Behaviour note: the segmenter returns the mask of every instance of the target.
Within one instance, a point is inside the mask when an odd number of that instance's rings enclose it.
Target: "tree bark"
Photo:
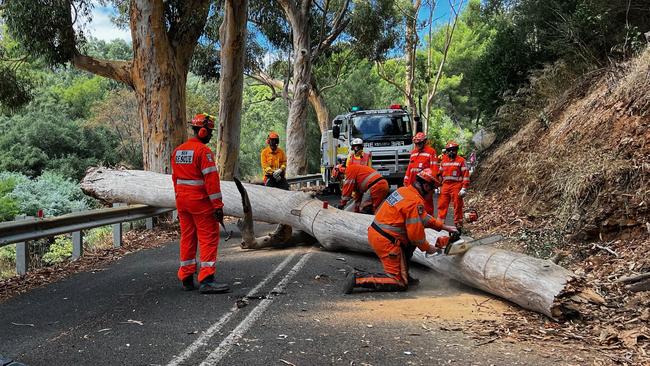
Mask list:
[[[309,101],[316,115],[319,127],[321,134],[325,133],[329,128],[330,118],[328,109],[320,90],[313,80],[309,92]]]
[[[307,105],[310,87],[311,74],[310,27],[310,12],[312,0],[304,0],[299,4],[293,0],[278,0],[283,9],[292,28],[293,56],[293,74],[292,78],[293,86],[292,94],[293,98],[290,105],[286,131],[287,176],[292,177],[307,173],[307,155],[306,142],[307,130],[306,126],[307,112]]]
[[[222,179],[230,180],[234,177],[239,175],[239,158],[242,96],[243,90],[247,17],[248,9],[248,0],[226,0],[224,7],[224,19],[220,27],[221,55],[220,102],[219,116],[218,153],[217,162]]]
[[[600,296],[585,286],[583,281],[567,270],[551,262],[488,246],[479,246],[471,249],[462,256],[442,256],[428,257],[417,249],[414,257],[415,261],[451,278],[518,304],[523,307],[546,315],[554,319],[561,319],[575,315],[580,312],[582,304],[590,301],[600,303],[604,302]],[[255,220],[289,225],[312,236],[327,250],[349,250],[368,253],[372,252],[367,240],[367,230],[374,216],[346,212],[333,208],[324,209],[321,202],[307,193],[286,191],[257,185],[245,185],[254,209],[252,213]],[[138,203],[162,207],[175,207],[175,197],[170,176],[151,172],[128,170],[116,170],[104,168],[91,168],[81,183],[81,188],[87,194],[107,202],[119,202]],[[233,182],[223,181],[221,185],[226,215],[241,217],[245,215],[239,192]],[[434,243],[439,232],[427,229],[427,239]]]
[[[417,32],[418,17],[421,4],[421,0],[415,0],[410,11],[406,16],[406,38],[405,47],[406,61],[405,94],[406,102],[410,112],[413,116],[417,115],[417,107],[415,102],[414,87],[415,81],[416,55],[419,39]],[[415,122],[413,119],[413,131],[415,131]]]

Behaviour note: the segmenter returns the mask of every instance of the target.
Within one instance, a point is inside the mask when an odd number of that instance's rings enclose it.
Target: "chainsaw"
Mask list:
[[[473,247],[481,245],[486,245],[493,244],[502,240],[504,238],[500,235],[492,235],[484,237],[479,239],[473,240],[467,240],[467,237],[463,238],[458,235],[456,238],[451,237],[451,241],[444,249],[444,255],[456,255],[463,254]]]

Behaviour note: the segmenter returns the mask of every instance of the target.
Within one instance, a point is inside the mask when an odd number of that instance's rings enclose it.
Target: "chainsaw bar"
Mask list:
[[[444,252],[445,255],[453,255],[465,253],[466,251],[475,246],[493,244],[504,239],[501,235],[491,235],[479,239],[468,241],[463,240],[451,243],[445,247]]]

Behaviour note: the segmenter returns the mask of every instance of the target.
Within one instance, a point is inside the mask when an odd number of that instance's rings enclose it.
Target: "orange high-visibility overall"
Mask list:
[[[387,181],[375,170],[367,166],[355,164],[346,168],[345,177],[342,188],[342,195],[340,204],[345,205],[352,197],[354,192],[356,199],[360,212],[369,212],[374,213],[386,197],[389,191],[389,186]]]
[[[214,216],[215,209],[223,207],[219,175],[215,162],[215,157],[209,147],[195,137],[178,146],[173,152],[171,160],[172,176],[181,231],[180,248],[180,265],[177,276],[181,280],[193,275],[196,270],[196,260],[197,242],[200,246],[200,256],[201,268],[197,279],[201,281],[215,272],[219,239],[219,223]]]
[[[410,159],[409,162],[404,179],[404,186],[408,186],[415,182],[417,174],[421,171],[427,168],[431,168],[435,175],[437,175],[439,167],[438,160],[435,149],[426,144],[422,149],[416,148],[411,151]],[[433,197],[425,198],[425,210],[431,215],[433,215],[434,208],[433,203]]]
[[[463,220],[463,198],[459,196],[460,188],[469,188],[470,181],[468,168],[463,157],[457,156],[451,160],[447,155],[443,155],[440,165],[440,172],[442,183],[440,190],[440,194],[438,198],[438,218],[444,221],[446,217],[450,201],[453,201],[454,209],[454,224],[458,226],[462,226]]]
[[[380,207],[376,214],[373,223],[368,229],[368,241],[381,261],[385,274],[372,274],[356,275],[355,286],[387,291],[397,291],[406,290],[408,286],[408,263],[407,252],[412,253],[409,246],[416,246],[423,251],[427,251],[430,245],[426,239],[424,228],[428,227],[440,230],[443,223],[425,212],[424,207],[424,201],[420,194],[413,186],[399,188],[388,197]]]
[[[260,155],[260,159],[264,177],[265,184],[268,178],[272,175],[275,170],[279,169],[286,170],[287,159],[286,155],[282,149],[278,147],[273,151],[270,146],[268,146],[262,150]]]

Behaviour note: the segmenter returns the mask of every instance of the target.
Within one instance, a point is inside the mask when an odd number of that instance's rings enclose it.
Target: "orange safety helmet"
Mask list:
[[[192,126],[199,127],[204,127],[210,129],[214,129],[215,127],[215,117],[210,115],[206,113],[199,113],[194,116],[190,123]]]
[[[428,183],[432,184],[436,187],[440,186],[441,185],[439,180],[431,168],[425,168],[417,174],[417,176]]]
[[[450,141],[449,140],[445,146],[446,151],[447,150],[452,149],[458,149],[459,147],[459,146],[455,141],[451,140]]]
[[[415,144],[419,143],[424,142],[427,140],[427,136],[422,132],[418,132],[413,138],[412,140]]]
[[[200,127],[198,134],[198,138],[206,138],[209,134],[209,130],[213,130],[215,127],[215,117],[210,115],[206,113],[200,113],[195,115],[192,119],[190,123],[193,127]]]
[[[341,164],[337,164],[332,170],[331,175],[332,179],[337,180],[339,179],[345,174],[346,168],[345,166]]]
[[[277,139],[279,143],[279,134],[273,131],[270,131],[268,135],[266,140],[266,144],[270,144],[270,140],[273,139]]]
[[[479,217],[478,212],[474,209],[469,209],[468,211],[464,213],[464,219],[468,221],[467,222],[471,223],[477,221]]]

